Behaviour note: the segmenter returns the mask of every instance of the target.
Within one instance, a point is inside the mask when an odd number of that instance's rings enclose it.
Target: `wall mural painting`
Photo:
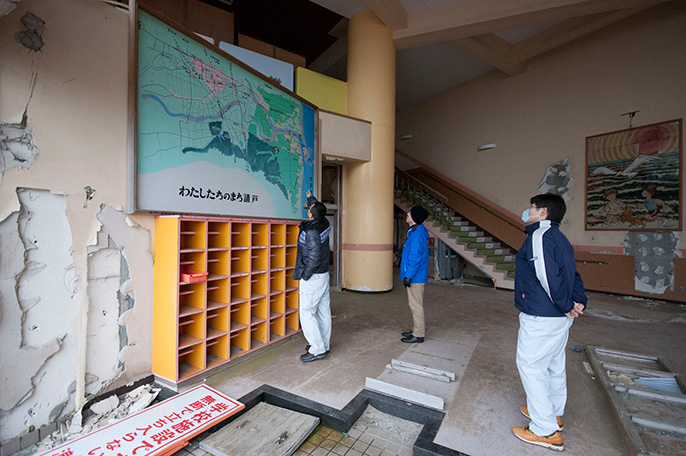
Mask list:
[[[681,231],[682,193],[681,161],[682,149],[682,120],[678,119],[594,136],[586,137],[586,230],[657,231]]]

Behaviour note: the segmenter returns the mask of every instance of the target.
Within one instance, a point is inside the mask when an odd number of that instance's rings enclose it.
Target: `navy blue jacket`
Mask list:
[[[412,283],[426,283],[428,280],[428,273],[429,257],[428,244],[429,234],[423,224],[412,226],[408,231],[408,236],[403,248],[402,252],[400,270],[400,278],[403,279],[409,277]]]
[[[573,247],[559,229],[559,223],[547,220],[543,220],[526,227],[527,238],[515,258],[516,271],[515,280],[515,305],[520,311],[530,315],[549,317],[562,317],[573,308],[575,302],[586,305],[587,300],[581,278],[577,271]]]

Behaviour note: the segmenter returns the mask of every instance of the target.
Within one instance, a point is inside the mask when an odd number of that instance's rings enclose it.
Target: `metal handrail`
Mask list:
[[[403,171],[396,167],[395,168],[396,174],[400,174],[403,178],[409,179],[428,190],[430,193],[438,195],[443,202],[448,202],[448,197],[439,192],[421,181],[413,176]]]

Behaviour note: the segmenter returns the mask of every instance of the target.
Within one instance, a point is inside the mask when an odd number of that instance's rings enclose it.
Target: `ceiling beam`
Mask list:
[[[517,62],[524,62],[547,51],[577,39],[619,21],[648,9],[651,6],[644,6],[616,11],[609,13],[602,13],[578,18],[568,19],[522,41],[513,45],[511,49],[513,58]]]
[[[348,48],[347,37],[340,38],[311,63],[307,67],[307,69],[320,73],[324,73],[341,59],[347,55]]]
[[[521,64],[514,56],[512,45],[494,34],[488,34],[459,40],[452,41],[450,44],[495,68],[509,75],[513,76],[522,73],[526,71],[526,66]]]
[[[463,0],[444,6],[415,12],[407,15],[407,27],[395,30],[393,34],[397,49],[401,49],[467,38],[523,26],[549,22],[560,22],[571,18],[637,7],[648,7],[671,0],[489,0]],[[386,3],[381,0],[364,0],[373,2]]]
[[[366,5],[376,14],[386,27],[393,31],[407,28],[408,24],[408,14],[402,5],[399,0],[365,0]]]

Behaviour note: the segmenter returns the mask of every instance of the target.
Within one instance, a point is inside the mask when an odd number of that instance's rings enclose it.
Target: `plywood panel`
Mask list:
[[[317,426],[320,418],[285,409],[263,402],[261,402],[243,415],[207,438],[200,442],[200,448],[218,456],[237,456],[246,455],[280,456],[292,454]]]

